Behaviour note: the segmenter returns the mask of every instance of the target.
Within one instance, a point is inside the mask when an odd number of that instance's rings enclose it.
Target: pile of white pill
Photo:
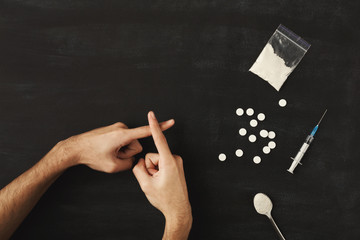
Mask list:
[[[255,143],[257,140],[257,136],[251,133],[258,125],[258,124],[266,119],[265,113],[258,113],[256,117],[254,108],[248,108],[245,110],[242,108],[236,108],[236,114],[240,117],[244,116],[245,113],[250,118],[249,125],[249,131],[244,126],[238,130],[239,135],[247,138],[250,143]],[[259,137],[265,139],[269,139],[266,145],[262,147],[262,152],[267,155],[274,149],[276,148],[276,144],[274,140],[276,136],[275,132],[271,130],[261,129],[258,133]],[[244,155],[244,151],[241,149],[235,149],[235,156],[239,158]],[[253,157],[253,162],[258,165],[261,161],[261,157],[257,155]],[[287,101],[285,99],[281,99],[278,103],[280,107],[284,107],[287,105]],[[225,153],[221,153],[218,157],[220,161],[225,161],[227,157]]]

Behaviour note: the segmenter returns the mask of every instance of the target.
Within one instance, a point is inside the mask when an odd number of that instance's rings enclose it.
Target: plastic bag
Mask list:
[[[271,37],[255,62],[249,70],[271,84],[278,92],[290,74],[296,67],[299,63],[311,45],[294,33],[282,25],[280,24],[279,26]]]

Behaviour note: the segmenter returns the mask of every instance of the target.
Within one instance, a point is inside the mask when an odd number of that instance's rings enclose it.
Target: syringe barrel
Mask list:
[[[309,145],[306,141],[302,146],[299,151],[295,157],[295,161],[296,161],[300,162],[302,158],[307,150],[309,146]]]

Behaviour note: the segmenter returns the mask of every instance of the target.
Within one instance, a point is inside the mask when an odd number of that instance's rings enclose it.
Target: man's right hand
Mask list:
[[[158,123],[153,112],[149,112],[148,117],[151,132],[156,146],[159,153],[148,153],[144,159],[140,159],[137,165],[133,168],[133,172],[147,198],[151,204],[163,213],[166,219],[166,224],[163,239],[169,239],[173,240],[182,239],[187,239],[192,223],[192,219],[191,206],[188,197],[188,193],[184,173],[182,158],[171,153],[166,140]]]
[[[74,165],[83,164],[95,170],[110,173],[114,173],[131,169],[134,161],[134,156],[142,151],[142,147],[137,139],[148,137],[151,136],[150,126],[143,126],[131,129],[130,129],[123,123],[119,122],[109,126],[103,127],[71,137],[63,141],[59,142],[55,148],[66,155],[69,163],[69,167]],[[174,120],[169,120],[160,124],[161,130],[166,130],[174,125]]]

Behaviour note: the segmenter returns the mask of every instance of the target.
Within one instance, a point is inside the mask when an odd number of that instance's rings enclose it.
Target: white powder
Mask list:
[[[281,87],[295,67],[291,68],[286,66],[285,62],[282,58],[275,54],[273,47],[268,43],[266,45],[255,62],[249,70],[263,79],[267,81],[278,91],[279,91]]]
[[[253,202],[254,202],[254,206],[256,210],[259,214],[267,214],[271,212],[272,208],[272,203],[268,196],[262,193],[259,193],[255,195]]]

